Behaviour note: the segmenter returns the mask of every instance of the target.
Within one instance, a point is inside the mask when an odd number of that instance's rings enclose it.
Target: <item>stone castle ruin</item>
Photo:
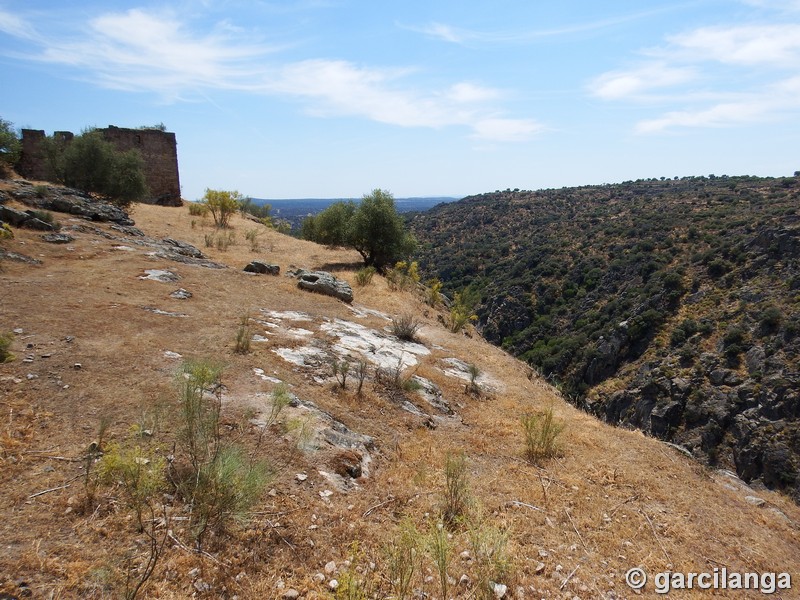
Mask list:
[[[143,170],[150,194],[147,203],[168,206],[181,206],[181,198],[177,154],[176,134],[155,128],[133,129],[110,126],[97,131],[119,151],[138,150],[142,157],[144,166]],[[34,180],[51,180],[51,171],[44,147],[45,132],[41,130],[22,129],[22,153],[16,169],[21,176]],[[75,134],[65,131],[57,131],[52,135],[56,144],[66,146],[73,140]]]

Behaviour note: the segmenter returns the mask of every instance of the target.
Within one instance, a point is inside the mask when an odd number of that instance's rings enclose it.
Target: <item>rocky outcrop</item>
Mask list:
[[[333,297],[348,303],[352,302],[353,298],[353,293],[350,284],[345,281],[339,279],[330,273],[325,271],[309,271],[302,269],[298,269],[293,271],[289,271],[287,274],[298,279],[298,288],[314,292]]]
[[[725,367],[716,355],[708,352],[702,356],[691,379],[668,375],[678,366],[668,360],[646,362],[623,389],[609,394],[590,394],[586,404],[590,411],[611,423],[638,428],[652,435],[685,448],[704,462],[734,469],[744,481],[760,483],[768,487],[784,489],[800,501],[800,376],[792,371],[777,357],[765,361],[763,348],[754,345],[746,354],[745,370]]]
[[[10,195],[15,199],[35,209],[60,212],[85,218],[92,221],[111,222],[127,226],[134,225],[134,222],[124,210],[111,204],[94,199],[89,195],[77,190],[55,186],[36,186],[26,181],[19,181]]]
[[[247,272],[259,274],[267,274],[276,276],[280,274],[280,266],[258,260],[254,260],[245,266],[243,270]]]
[[[43,231],[52,231],[56,228],[52,224],[42,220],[32,211],[20,211],[6,206],[0,205],[0,222],[4,222],[15,227],[20,227]]]

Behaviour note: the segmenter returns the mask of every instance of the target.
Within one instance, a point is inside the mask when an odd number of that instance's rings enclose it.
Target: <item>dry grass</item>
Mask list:
[[[203,241],[210,228],[192,221],[188,209],[136,205],[133,218],[151,237],[170,237],[190,242],[231,269],[212,271],[113,248],[117,242],[83,232],[68,246],[45,245],[36,233],[19,230],[6,247],[44,260],[37,268],[7,261],[1,274],[0,331],[23,328],[10,347],[17,359],[0,367],[1,517],[0,590],[14,594],[23,579],[38,598],[110,598],[119,596],[118,564],[138,542],[124,511],[108,497],[96,513],[79,514],[81,460],[103,417],[110,420],[109,439],[122,439],[145,409],[175,402],[174,378],[180,361],[164,357],[167,350],[190,358],[216,358],[226,363],[223,420],[229,438],[254,448],[259,435],[245,415],[271,387],[253,376],[256,366],[286,382],[297,397],[314,402],[354,430],[376,438],[371,476],[347,494],[335,492],[327,502],[318,494],[329,485],[318,473],[332,460],[328,449],[302,451],[282,421],[269,430],[263,452],[278,463],[273,495],[265,495],[250,524],[233,530],[227,540],[210,540],[208,557],[172,542],[153,577],[147,597],[185,598],[197,590],[188,573],[197,567],[213,598],[224,588],[244,599],[280,596],[279,580],[311,597],[325,597],[330,591],[312,578],[329,561],[347,561],[351,542],[359,541],[363,561],[381,563],[381,553],[404,517],[427,532],[441,505],[446,455],[466,454],[471,493],[495,529],[509,532],[508,549],[514,572],[507,578],[512,592],[522,586],[526,597],[632,598],[623,576],[630,567],[641,566],[650,571],[707,571],[721,565],[740,570],[798,572],[800,510],[780,494],[757,492],[768,504],[754,507],[703,467],[641,433],[612,428],[575,409],[511,357],[477,338],[451,333],[437,323],[436,313],[410,292],[391,292],[381,276],[356,291],[355,304],[390,314],[414,313],[422,324],[416,337],[433,350],[416,371],[438,384],[459,415],[431,429],[387,400],[368,380],[359,397],[354,383],[342,391],[316,382],[304,371],[280,360],[267,344],[252,344],[250,354],[235,353],[238,317],[263,309],[305,311],[315,319],[348,319],[382,330],[389,322],[375,315],[357,319],[342,302],[299,291],[291,278],[246,275],[240,271],[253,257],[250,247],[204,248]],[[326,268],[354,284],[358,254],[331,250],[265,229],[259,237],[262,257],[282,267]],[[552,405],[555,418],[565,423],[560,455],[536,467],[525,460],[520,418]],[[487,401],[464,394],[464,381],[443,375],[436,362],[452,355],[472,364],[501,385]],[[456,580],[472,568],[458,556],[470,547],[465,533],[454,535],[450,573]],[[176,285],[138,279],[145,269],[169,269],[182,277]],[[143,305],[189,314],[189,318],[166,317],[145,311]],[[420,574],[416,584],[437,598],[440,581],[424,582]],[[179,286],[195,294],[185,302],[168,297]],[[159,434],[166,443],[175,433],[166,415]],[[236,215],[231,222],[239,234],[254,227]],[[66,229],[75,223],[69,216],[58,216]],[[451,587],[451,595],[467,595],[465,588]],[[310,475],[303,484],[293,476],[301,471]],[[718,597],[746,597],[721,590]],[[176,525],[177,540],[189,543]]]

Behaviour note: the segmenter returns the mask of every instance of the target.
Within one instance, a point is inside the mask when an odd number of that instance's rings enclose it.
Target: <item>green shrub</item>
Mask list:
[[[232,191],[214,190],[207,188],[201,201],[212,215],[215,225],[219,228],[225,228],[229,227],[230,219],[239,208],[241,202],[245,198],[237,191]]]
[[[9,350],[14,337],[12,333],[8,333],[4,334],[0,334],[0,364],[13,361],[15,357]]]
[[[334,358],[332,361],[332,368],[333,374],[342,390],[346,389],[346,382],[350,369],[350,363],[346,361],[340,361]]]
[[[558,439],[565,427],[564,423],[555,421],[552,406],[543,411],[529,414],[522,417],[521,421],[524,429],[525,449],[525,457],[533,464],[540,464],[543,460],[557,455],[560,450],[558,443]]]
[[[209,361],[187,361],[183,366],[178,380],[180,389],[181,423],[178,433],[179,448],[188,462],[188,469],[177,477],[178,489],[191,508],[189,521],[193,536],[199,548],[209,530],[222,531],[232,521],[241,521],[247,518],[250,509],[258,499],[269,478],[269,472],[266,464],[248,459],[242,450],[234,446],[222,446],[220,426],[222,365]],[[276,394],[275,403],[280,404]]]
[[[21,143],[14,128],[12,123],[0,118],[0,175],[6,175],[19,159],[21,151]]]
[[[406,519],[401,522],[397,536],[385,547],[384,551],[388,568],[390,586],[393,592],[392,596],[398,600],[404,600],[412,595],[414,574],[420,570],[420,535],[410,520]]]
[[[319,214],[304,221],[301,235],[306,239],[327,245],[351,247],[360,253],[366,266],[372,266],[381,271],[393,262],[411,255],[416,247],[416,240],[406,231],[403,219],[397,212],[392,194],[384,190],[376,189],[364,196],[358,204],[351,201],[336,202]]]
[[[401,290],[410,290],[415,288],[420,281],[420,277],[418,269],[418,262],[413,262],[409,263],[405,261],[400,261],[395,264],[394,268],[388,270],[386,274],[387,281],[390,289],[394,291]]]
[[[145,511],[153,512],[153,505],[157,496],[166,484],[165,468],[166,464],[164,459],[138,445],[127,447],[112,442],[105,451],[98,464],[98,475],[101,482],[107,485],[118,484],[123,492],[124,501],[134,513],[139,531],[145,530],[144,516]]]
[[[445,485],[442,509],[442,518],[444,523],[448,528],[453,529],[461,524],[467,515],[472,501],[469,486],[466,459],[463,453],[448,453],[445,460]]]
[[[372,266],[368,266],[363,268],[356,272],[355,279],[356,284],[360,287],[364,287],[370,284],[376,272],[376,268]]]
[[[759,316],[759,322],[766,332],[774,332],[779,328],[783,320],[783,313],[777,306],[771,305],[762,310]]]
[[[265,462],[251,462],[241,449],[234,447],[223,447],[212,461],[202,465],[196,476],[191,497],[192,512],[190,518],[195,539],[199,546],[206,533],[210,530],[219,532],[224,530],[230,522],[244,522],[249,518],[251,509],[259,499],[270,478],[270,474]]]
[[[13,231],[10,226],[6,223],[2,223],[0,226],[0,240],[7,239],[13,239],[14,235]]]
[[[431,527],[430,531],[427,537],[427,549],[430,556],[434,563],[438,575],[441,592],[441,598],[445,599],[448,598],[449,577],[448,569],[452,558],[452,547],[446,530],[442,524],[438,523],[434,523]]]
[[[188,202],[189,215],[194,216],[205,217],[208,213],[208,206],[200,202]]]
[[[448,327],[452,333],[459,333],[467,324],[478,319],[478,318],[464,300],[462,294],[456,292],[447,322]]]
[[[427,281],[424,300],[426,304],[434,308],[443,302],[443,297],[441,292],[443,284],[438,278],[432,278]]]
[[[253,333],[252,328],[250,325],[250,316],[246,314],[240,317],[239,325],[237,329],[234,352],[238,354],[246,354],[250,352],[251,344]]]
[[[152,575],[165,547],[170,530],[170,516],[160,499],[166,484],[166,461],[154,452],[138,445],[126,446],[119,444],[111,444],[105,451],[98,465],[97,482],[119,487],[123,502],[133,511],[138,530],[146,536],[145,545],[147,555],[144,561],[134,560],[134,554],[124,561],[125,579],[125,600],[134,600]]]

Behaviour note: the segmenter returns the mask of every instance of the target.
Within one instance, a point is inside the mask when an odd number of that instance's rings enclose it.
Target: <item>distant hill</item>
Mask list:
[[[254,203],[260,205],[269,204],[272,208],[272,216],[288,221],[292,226],[292,231],[298,231],[305,217],[317,214],[335,202],[345,200],[360,200],[355,198],[330,198],[326,199],[314,198],[290,199],[270,199],[252,198]],[[427,210],[439,204],[452,202],[459,199],[455,197],[410,197],[406,198],[395,198],[395,202],[398,212],[407,213]]]
[[[737,470],[743,478],[786,490],[800,499],[800,374],[800,177],[773,178],[710,176],[535,191],[496,192],[474,196],[415,215],[409,223],[421,243],[420,260],[424,274],[440,277],[448,291],[462,290],[475,304],[482,335],[521,358],[559,384],[576,404],[611,422],[638,427],[651,434],[683,446],[702,460]]]

